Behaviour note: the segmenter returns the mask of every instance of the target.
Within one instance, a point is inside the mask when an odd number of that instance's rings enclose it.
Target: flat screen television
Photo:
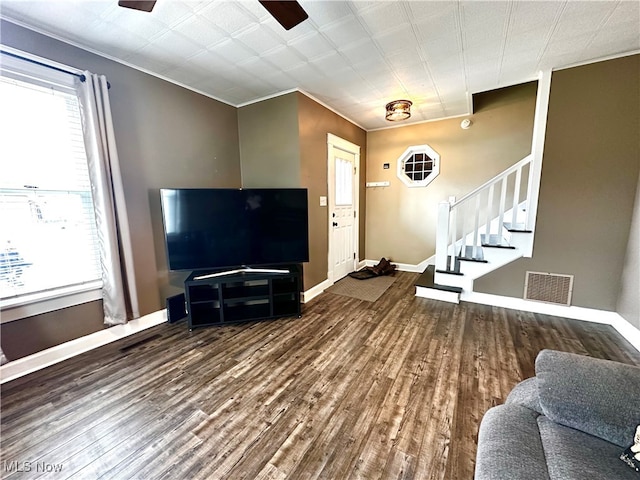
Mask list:
[[[227,268],[273,266],[306,262],[309,260],[308,236],[308,198],[306,189],[296,188],[272,189],[255,188],[239,189],[167,189],[160,189],[160,193],[169,270],[214,271]]]

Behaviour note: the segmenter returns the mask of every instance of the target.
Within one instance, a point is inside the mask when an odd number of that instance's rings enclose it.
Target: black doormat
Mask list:
[[[363,280],[372,278],[378,276],[369,269],[367,268],[366,268],[356,272],[352,272],[348,274],[351,277],[359,280]]]

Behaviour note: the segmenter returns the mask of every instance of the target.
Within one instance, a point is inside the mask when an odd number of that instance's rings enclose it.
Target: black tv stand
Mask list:
[[[229,324],[291,316],[301,316],[302,265],[297,264],[267,268],[242,268],[208,273],[194,272],[185,281],[185,292],[189,326],[190,330],[201,327]]]

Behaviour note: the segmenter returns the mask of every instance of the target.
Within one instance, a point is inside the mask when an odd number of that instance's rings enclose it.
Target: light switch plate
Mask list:
[[[327,197],[325,196],[320,196],[320,206],[327,206]]]

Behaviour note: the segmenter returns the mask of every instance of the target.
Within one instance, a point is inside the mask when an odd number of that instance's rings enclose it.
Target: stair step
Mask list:
[[[453,270],[447,269],[448,270],[443,270],[437,269],[439,270],[433,270],[439,272],[437,273],[442,273],[454,275],[459,275],[459,276],[463,275],[460,271],[460,261],[459,257],[455,257],[454,264],[454,268]],[[447,256],[447,266],[449,266],[451,262],[451,256]]]
[[[474,257],[474,246],[465,246],[464,252],[461,249],[460,255],[457,259],[464,261],[470,261],[477,262],[488,263],[484,258],[484,254],[482,249],[483,248],[479,246],[475,248],[476,252]]]
[[[443,291],[457,293],[461,293],[463,288],[443,285],[437,284],[434,281],[435,271],[436,273],[435,265],[429,265],[427,268],[416,281],[414,285],[417,287],[430,288]]]
[[[501,235],[495,234],[485,235],[487,234],[481,234],[481,243],[482,247],[497,248],[515,249],[516,247],[509,245],[507,241]]]
[[[506,222],[503,224],[505,229],[510,232],[531,233],[532,233],[532,231],[526,229],[526,225],[523,223],[508,223]]]

